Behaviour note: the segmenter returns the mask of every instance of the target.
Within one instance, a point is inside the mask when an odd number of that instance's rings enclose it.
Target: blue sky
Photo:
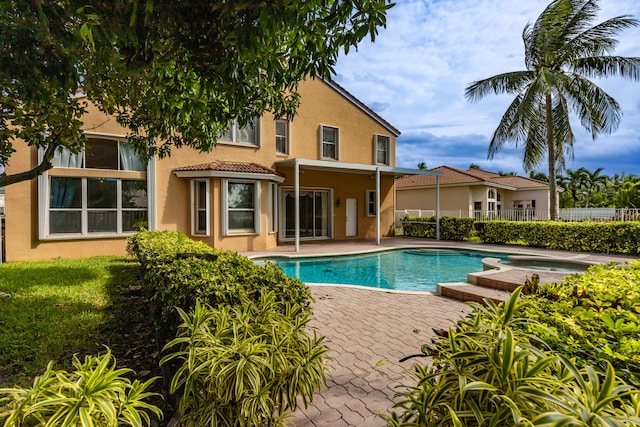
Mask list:
[[[429,168],[445,165],[466,169],[472,162],[492,171],[513,171],[523,175],[520,149],[506,148],[491,160],[487,160],[487,150],[491,136],[512,98],[508,95],[489,95],[478,102],[470,103],[464,99],[464,89],[469,83],[501,73],[524,69],[524,52],[521,34],[526,24],[535,20],[551,0],[396,0],[396,4],[387,14],[387,29],[381,29],[374,43],[367,41],[338,61],[335,80],[400,130],[403,134],[397,139],[396,166],[414,168],[423,160]],[[610,135],[602,135],[595,140],[583,132],[578,120],[571,121],[577,141],[574,146],[575,160],[567,159],[567,169],[585,167],[591,171],[603,166],[606,175],[622,172],[640,174],[640,82],[614,77],[596,82],[618,101],[623,111],[622,121],[617,131]],[[596,23],[615,16],[629,14],[640,20],[640,2],[636,0],[600,0],[601,9]],[[616,54],[623,56],[640,56],[640,26],[621,32]],[[546,161],[536,169],[546,173]]]

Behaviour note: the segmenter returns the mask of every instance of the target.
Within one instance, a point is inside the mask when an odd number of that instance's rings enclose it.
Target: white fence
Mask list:
[[[560,209],[559,214],[559,220],[568,222],[577,221],[595,221],[599,222],[614,221],[640,221],[640,209],[634,208],[572,208],[568,209]],[[548,211],[537,210],[533,209],[518,209],[514,210],[487,211],[485,210],[444,210],[440,211],[440,216],[454,217],[459,218],[473,218],[479,220],[499,220],[522,221],[544,221],[549,220],[550,216]],[[405,215],[412,217],[431,217],[436,215],[435,210],[406,209],[406,210],[395,210],[395,225],[399,228],[402,226],[401,221]]]

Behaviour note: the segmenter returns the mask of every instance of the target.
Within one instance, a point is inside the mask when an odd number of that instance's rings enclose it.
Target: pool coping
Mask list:
[[[561,255],[550,252],[540,252],[545,249],[503,245],[498,246],[494,245],[486,246],[482,244],[472,245],[466,245],[462,242],[456,243],[438,241],[435,245],[431,242],[424,242],[430,244],[403,244],[391,246],[380,246],[338,251],[330,251],[323,253],[284,253],[280,252],[245,254],[254,261],[267,258],[275,258],[290,259],[331,257],[347,255],[357,255],[408,249],[439,249],[462,250],[489,253],[507,253],[509,258],[521,260],[544,260],[583,265],[595,265],[611,262],[607,260],[596,261],[587,259],[594,254],[568,252]],[[467,273],[466,282],[436,282],[436,291],[419,291],[378,288],[361,285],[334,283],[323,283],[303,282],[309,286],[332,286],[349,287],[391,293],[443,295],[441,288],[445,286],[456,287],[468,284],[477,285],[479,277],[487,279],[491,276],[497,277],[510,271],[530,273],[530,275],[543,273],[547,276],[551,275],[560,282],[565,276],[579,272],[564,272],[552,271],[508,265],[499,262],[499,258],[488,257],[482,258],[483,270]],[[500,280],[491,280],[489,281],[499,283],[497,290],[511,291],[515,287],[523,284],[522,280],[515,281],[507,280],[507,284],[500,286]]]
[[[521,246],[503,245],[496,245],[472,242],[440,241],[436,240],[401,237],[384,238],[379,246],[370,241],[363,241],[353,240],[310,243],[302,246],[302,252],[296,253],[286,252],[294,248],[287,246],[279,246],[271,250],[246,252],[242,254],[253,260],[268,258],[282,258],[286,259],[326,257],[334,256],[367,254],[402,249],[439,249],[468,250],[478,252],[495,252],[508,253],[510,257],[529,257],[537,259],[570,261],[594,264],[604,264],[612,262],[622,262],[639,259],[637,257],[626,255],[597,254],[584,252],[573,252]],[[576,273],[551,271],[513,266],[503,264],[476,272],[467,273],[467,282],[441,282],[436,284],[436,291],[418,291],[377,288],[360,285],[333,283],[304,283],[310,286],[341,286],[393,293],[404,293],[441,295],[440,286],[461,286],[465,284],[478,285],[478,278],[497,284],[497,290],[510,291],[525,282],[520,278],[513,280],[500,280],[500,276],[508,276],[510,272],[530,273],[526,276],[543,273],[545,277],[553,277],[554,281],[561,281],[564,277]],[[330,247],[328,251],[318,251],[318,248]]]

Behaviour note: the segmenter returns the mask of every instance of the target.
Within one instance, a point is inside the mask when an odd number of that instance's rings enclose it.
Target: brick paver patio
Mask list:
[[[393,403],[397,385],[401,383],[409,385],[416,383],[409,376],[416,364],[426,364],[432,361],[427,358],[416,358],[400,363],[399,359],[408,355],[420,353],[421,344],[430,342],[434,334],[432,328],[446,328],[472,310],[466,303],[428,293],[402,293],[368,289],[361,287],[310,285],[316,301],[313,306],[314,313],[312,324],[320,334],[326,337],[332,360],[329,364],[327,390],[317,394],[309,408],[297,410],[288,421],[297,427],[344,426],[382,427],[387,423],[376,414],[388,413]],[[300,254],[295,254],[293,245],[278,246],[275,250],[250,252],[245,254],[253,257],[283,255],[316,255],[358,253],[375,250],[403,247],[420,247],[480,249],[522,254],[553,255],[557,257],[590,260],[600,262],[624,261],[634,257],[552,251],[520,247],[477,244],[466,242],[439,242],[427,239],[399,238],[385,238],[379,247],[369,241],[350,241],[309,243],[302,245]],[[514,283],[523,283],[522,276],[514,277]],[[497,273],[507,277],[516,273]]]
[[[297,427],[326,426],[362,426],[373,427],[387,425],[376,413],[387,413],[392,405],[395,392],[394,387],[400,383],[411,384],[408,375],[416,364],[426,364],[430,359],[416,358],[400,363],[398,359],[411,354],[420,353],[420,346],[430,341],[435,334],[431,328],[447,328],[452,322],[470,311],[469,305],[432,294],[396,293],[341,286],[310,286],[315,299],[313,326],[329,340],[327,344],[333,359],[329,364],[328,389],[315,397],[313,403],[305,410],[298,410],[289,422]]]

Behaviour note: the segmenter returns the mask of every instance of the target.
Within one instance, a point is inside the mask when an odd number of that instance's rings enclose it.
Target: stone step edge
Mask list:
[[[439,295],[455,299],[466,302],[474,302],[484,304],[484,299],[488,298],[497,303],[506,301],[509,297],[510,293],[506,290],[494,289],[465,282],[451,282],[447,283],[439,283],[437,286],[438,293]]]

